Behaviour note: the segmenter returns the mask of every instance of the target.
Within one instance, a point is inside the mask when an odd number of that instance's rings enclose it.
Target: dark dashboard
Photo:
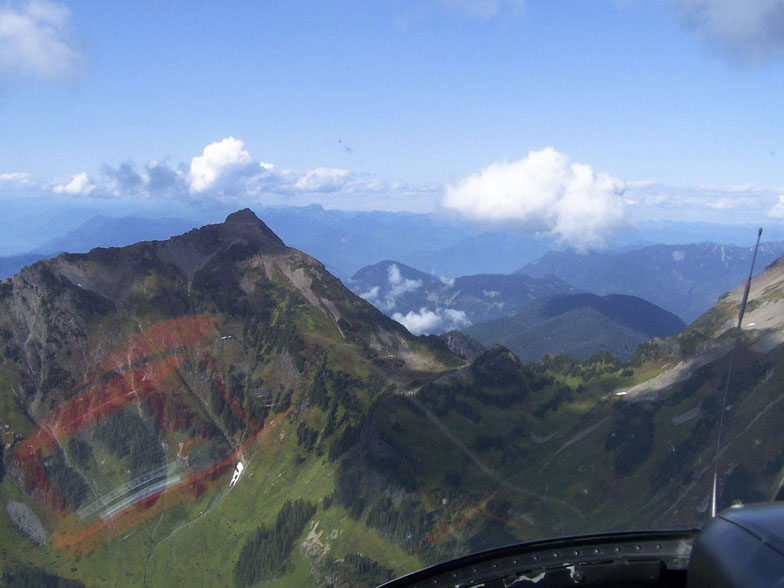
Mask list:
[[[422,570],[384,584],[382,588],[423,588],[427,587],[492,588],[534,586],[538,588],[574,586],[592,586],[719,588],[784,587],[784,505],[780,503],[764,503],[732,508],[722,511],[702,530],[633,532],[592,535],[537,541],[504,547],[466,556]]]

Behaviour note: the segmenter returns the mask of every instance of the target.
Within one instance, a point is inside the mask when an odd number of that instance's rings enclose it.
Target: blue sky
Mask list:
[[[600,244],[606,234],[624,223],[646,219],[765,224],[784,223],[784,1],[742,2],[731,0],[433,0],[214,2],[130,1],[0,2],[0,197],[6,210],[77,206],[125,214],[174,214],[217,206],[321,203],[328,208],[451,211],[482,222],[512,222],[529,231],[548,233],[578,245]]]

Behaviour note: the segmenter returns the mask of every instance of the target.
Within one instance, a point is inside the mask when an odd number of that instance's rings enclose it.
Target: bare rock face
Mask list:
[[[484,348],[481,343],[459,331],[454,330],[439,335],[445,342],[447,346],[454,354],[471,362],[484,352]]]

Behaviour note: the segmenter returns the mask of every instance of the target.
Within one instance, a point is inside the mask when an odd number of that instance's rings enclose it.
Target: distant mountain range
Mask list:
[[[486,347],[502,343],[524,361],[538,360],[545,353],[562,353],[579,360],[586,359],[601,350],[605,350],[627,360],[639,344],[652,338],[678,334],[685,326],[684,322],[672,313],[635,296],[580,293],[569,284],[552,276],[536,279],[523,274],[483,274],[447,280],[394,261],[387,260],[361,269],[346,283],[354,292],[415,333],[441,333],[459,329]],[[477,351],[453,335],[446,339],[452,350],[462,349],[465,357],[474,357]]]
[[[101,215],[97,215],[73,230],[61,236],[53,238],[35,249],[34,252],[44,254],[54,254],[65,251],[72,253],[86,252],[96,247],[121,247],[141,241],[163,240],[197,227],[199,223],[179,218],[155,218],[127,217],[115,218]]]
[[[363,267],[384,259],[394,259],[437,275],[450,276],[484,273],[510,273],[523,262],[536,259],[557,244],[553,239],[522,234],[516,231],[481,228],[467,221],[430,214],[373,211],[369,212],[326,210],[316,204],[303,208],[273,208],[264,210],[263,215],[269,226],[287,242],[300,249],[308,251],[325,264],[328,269],[342,279],[346,279]]]
[[[345,280],[361,268],[383,259],[392,259],[437,275],[452,277],[485,273],[509,273],[563,245],[549,237],[532,235],[506,227],[478,226],[470,222],[435,213],[332,210],[313,205],[305,207],[256,208],[269,226],[288,243],[308,252],[321,261],[331,273]],[[86,251],[96,246],[119,246],[146,239],[163,239],[174,233],[147,233],[143,224],[156,225],[156,217],[141,219],[137,213],[126,213],[126,217],[136,217],[136,222],[117,225],[117,231],[105,231],[106,240],[85,240],[78,235],[57,241],[70,231],[94,233],[95,212],[82,208],[56,211],[30,210],[26,218],[17,211],[0,218],[0,252],[14,252],[52,254],[62,251]],[[636,228],[609,236],[608,246],[612,249],[633,246],[637,248],[655,243],[701,242],[711,240],[724,243],[745,243],[754,232],[754,227],[721,226],[705,223],[648,222]],[[184,224],[171,226],[176,232],[223,218],[230,210],[204,210],[196,207],[192,209],[174,209],[166,215]],[[773,226],[765,231],[768,239],[784,239],[784,230]],[[185,214],[189,220],[177,219]],[[115,240],[115,233],[124,237]]]
[[[753,248],[711,243],[677,245],[656,245],[621,251],[590,252],[583,254],[570,251],[552,251],[514,272],[539,278],[548,277],[560,278],[581,290],[601,295],[615,293],[634,295],[649,301],[677,315],[689,324],[713,305],[719,296],[743,282],[749,273]],[[761,243],[755,270],[757,274],[784,253],[784,242]],[[753,242],[754,234],[748,238]]]
[[[600,351],[607,351],[624,360],[628,360],[640,344],[653,338],[678,334],[686,325],[676,316],[638,297],[614,294],[605,296],[580,293],[537,301],[505,317],[467,327],[463,331],[487,347],[497,343],[506,346],[524,361],[537,361],[545,354],[565,354],[577,360],[584,360]]]
[[[559,279],[550,277],[537,279],[524,275],[484,274],[458,277],[454,279],[440,278],[395,261],[386,260],[361,269],[346,283],[354,292],[416,333],[438,333],[505,316],[513,309],[543,298],[575,292],[574,287]]]

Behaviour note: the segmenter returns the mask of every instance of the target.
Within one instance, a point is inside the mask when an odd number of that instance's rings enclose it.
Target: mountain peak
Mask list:
[[[287,248],[283,241],[261,220],[256,215],[251,209],[246,208],[237,211],[227,216],[222,226],[227,229],[230,229],[234,234],[239,233],[248,238],[252,242],[262,245],[269,250],[285,250]]]
[[[233,213],[227,216],[225,220],[225,224],[263,224],[262,222],[250,208],[244,208]]]

